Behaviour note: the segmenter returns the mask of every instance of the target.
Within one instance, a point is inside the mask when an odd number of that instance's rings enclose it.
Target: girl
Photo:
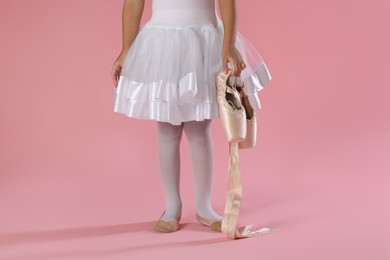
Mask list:
[[[246,38],[236,30],[236,0],[218,0],[222,20],[217,15],[215,0],[152,0],[152,17],[140,28],[140,22],[144,7],[144,0],[125,0],[122,15],[122,50],[113,65],[112,76],[115,88],[114,97],[114,111],[129,117],[147,120],[155,120],[158,134],[158,154],[159,168],[166,202],[164,214],[155,223],[155,230],[162,232],[173,232],[178,230],[182,207],[182,203],[179,191],[180,145],[183,130],[189,140],[192,172],[194,178],[196,197],[196,217],[199,223],[209,226],[213,230],[221,231],[222,216],[213,209],[210,200],[213,171],[213,149],[211,137],[211,119],[219,117],[215,83],[216,74],[223,69],[226,73],[229,68],[232,76],[241,76],[245,83],[245,87],[252,106],[256,109],[261,108],[257,93],[272,79],[261,56]]]

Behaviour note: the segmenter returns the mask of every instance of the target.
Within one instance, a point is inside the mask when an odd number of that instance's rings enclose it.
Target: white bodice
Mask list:
[[[166,25],[173,26],[180,26],[199,25],[212,24],[217,25],[217,15],[215,7],[215,0],[152,0],[152,15],[149,21],[150,24]]]

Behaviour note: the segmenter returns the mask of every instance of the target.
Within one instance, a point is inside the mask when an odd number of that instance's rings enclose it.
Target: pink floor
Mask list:
[[[163,234],[153,231],[153,222],[160,217],[164,209],[164,202],[157,164],[155,122],[131,119],[112,112],[113,85],[110,78],[111,66],[120,49],[120,16],[122,1],[1,1],[0,9],[0,260],[166,259],[181,259],[358,260],[390,260],[390,112],[390,81],[387,75],[390,62],[390,37],[387,31],[389,3],[384,1],[292,1],[240,1],[239,29],[260,49],[273,75],[272,83],[259,94],[262,108],[258,113],[258,143],[254,149],[239,150],[244,191],[239,225],[254,224],[255,228],[265,227],[278,228],[279,232],[234,241],[195,222],[194,195],[188,143],[183,134],[181,188],[183,203],[182,227],[177,233]],[[219,120],[213,120],[215,172],[213,186],[213,205],[222,214],[226,194],[228,149]],[[250,26],[255,16],[258,20],[260,35]],[[150,14],[150,1],[146,2],[144,22]]]
[[[389,191],[388,177],[389,163],[385,159],[389,144],[389,136],[370,140],[362,140],[351,143],[319,143],[294,149],[265,149],[260,146],[250,151],[240,152],[244,185],[244,197],[240,219],[240,225],[253,223],[257,227],[267,226],[279,228],[278,232],[236,241],[225,238],[223,234],[211,231],[195,222],[193,206],[193,193],[189,162],[183,159],[182,190],[184,207],[181,231],[170,234],[163,234],[152,231],[153,221],[159,217],[163,210],[162,192],[157,177],[154,154],[150,156],[137,142],[134,135],[125,140],[119,136],[98,140],[89,146],[91,153],[81,150],[73,151],[61,162],[27,166],[14,164],[14,172],[2,173],[0,204],[3,209],[1,214],[0,259],[148,259],[166,257],[197,259],[216,257],[231,259],[244,256],[253,259],[389,259],[390,253],[388,234],[390,230]],[[214,205],[219,212],[223,211],[225,184],[225,167],[223,163],[227,158],[222,146],[216,149],[218,165],[214,181]],[[133,149],[129,149],[128,156],[115,156],[116,148],[130,147],[135,142]],[[257,163],[251,166],[247,157],[251,153],[257,153]],[[185,140],[182,147],[182,154],[188,153],[188,146]],[[138,126],[132,129],[133,133],[142,134]],[[148,157],[152,162],[146,164],[142,157]],[[374,151],[383,157],[369,156]],[[217,122],[215,132],[221,133]],[[56,153],[65,148],[57,147]],[[263,141],[268,144],[276,140]],[[321,148],[312,153],[314,147]]]

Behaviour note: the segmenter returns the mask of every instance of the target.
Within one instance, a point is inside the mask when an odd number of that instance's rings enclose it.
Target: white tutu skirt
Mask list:
[[[117,86],[114,90],[114,111],[133,118],[166,122],[176,125],[192,120],[201,121],[205,119],[218,118],[219,114],[216,93],[215,79],[218,72],[222,70],[223,23],[219,18],[217,25],[209,24],[194,26],[168,26],[151,24],[147,22],[142,26],[127,53],[121,72]],[[256,109],[260,109],[261,105],[257,94],[272,78],[262,57],[249,41],[241,33],[237,31],[236,46],[247,67],[241,72],[241,76],[244,81],[244,86],[252,106]]]

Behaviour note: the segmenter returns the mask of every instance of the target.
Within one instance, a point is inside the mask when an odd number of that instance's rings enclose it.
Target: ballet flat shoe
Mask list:
[[[201,216],[197,213],[196,214],[196,218],[198,222],[199,223],[204,225],[209,226],[209,228],[215,231],[220,231],[221,233],[221,228],[222,220],[216,220],[214,221]]]
[[[236,88],[235,83],[235,77],[231,75],[231,70],[229,69],[227,75],[222,71],[217,74],[216,79],[217,98],[220,116],[223,129],[228,142],[239,142],[245,139],[247,129],[246,128],[246,117],[244,108],[241,102],[240,95]]]
[[[181,216],[180,216],[178,220],[174,219],[175,220],[162,220],[161,218],[155,222],[154,229],[159,232],[165,233],[169,233],[174,232],[178,230],[180,226],[179,223]],[[164,215],[165,211],[163,214]]]
[[[256,117],[256,113],[254,109],[251,105],[248,96],[245,92],[245,86],[244,82],[241,77],[236,77],[236,87],[240,94],[240,96],[241,102],[244,108],[246,116],[246,135],[244,140],[238,143],[238,147],[239,149],[250,148],[254,147],[256,145],[257,127]]]

